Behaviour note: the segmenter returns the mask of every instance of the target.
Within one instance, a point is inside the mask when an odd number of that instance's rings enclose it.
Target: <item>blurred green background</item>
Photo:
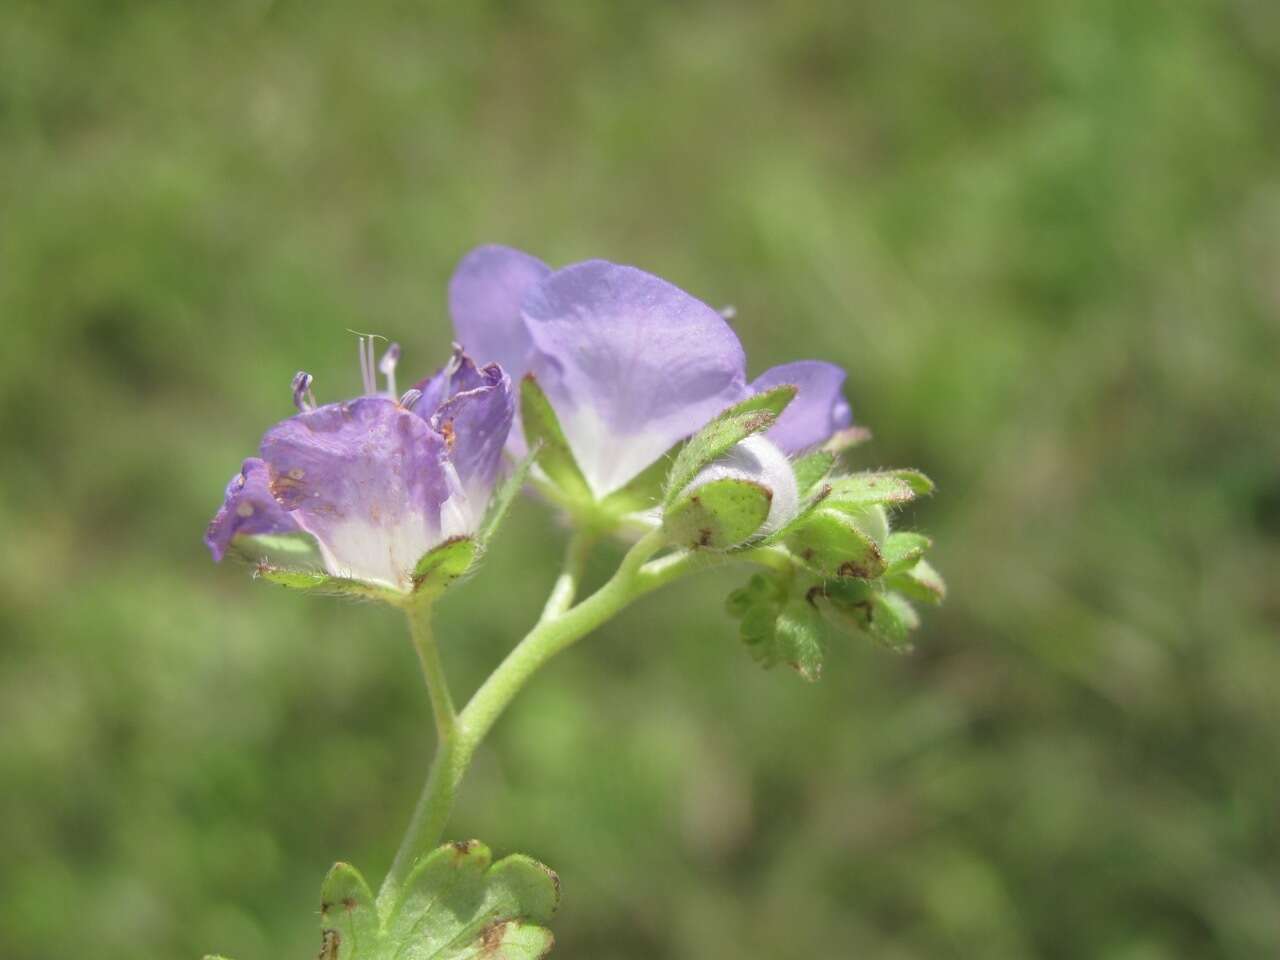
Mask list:
[[[327,401],[358,390],[354,329],[376,330],[404,343],[406,377],[442,362],[450,335],[443,294],[452,265],[472,244],[507,241],[561,264],[593,255],[644,266],[716,304],[734,303],[753,373],[788,358],[826,357],[848,366],[854,415],[877,434],[856,463],[923,467],[940,490],[906,519],[932,535],[953,593],[906,659],[854,642],[834,650],[820,685],[754,667],[720,606],[740,575],[711,574],[646,600],[544,672],[501,722],[468,779],[451,833],[545,859],[565,880],[556,956],[567,958],[1218,958],[1280,954],[1280,308],[1280,7],[1271,0],[700,3],[65,3],[8,0],[0,15],[0,955],[9,960],[193,958],[210,949],[244,960],[314,956],[319,879],[337,857],[381,877],[408,816],[431,748],[429,711],[402,623],[394,612],[289,594],[210,561],[200,538],[227,479],[270,422],[290,413],[289,378],[305,367]],[[563,535],[544,507],[524,501],[483,572],[443,605],[444,654],[468,691],[535,618]]]

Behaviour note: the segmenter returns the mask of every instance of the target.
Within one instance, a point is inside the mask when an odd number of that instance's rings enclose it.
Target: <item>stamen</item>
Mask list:
[[[365,396],[376,393],[376,384],[372,354],[372,337],[358,336],[359,359],[364,391]]]
[[[311,389],[314,377],[305,371],[298,371],[292,381],[293,403],[300,412],[308,412],[314,409],[316,405]]]
[[[379,364],[379,370],[387,379],[387,391],[393,398],[396,394],[396,386],[395,371],[402,350],[398,343],[392,341],[384,353]]]
[[[399,401],[399,405],[407,410],[411,410],[422,397],[422,390],[415,388],[411,388],[402,395]]]
[[[737,310],[736,306],[730,304],[721,307],[719,312],[723,319],[727,321],[733,321],[737,316]]]

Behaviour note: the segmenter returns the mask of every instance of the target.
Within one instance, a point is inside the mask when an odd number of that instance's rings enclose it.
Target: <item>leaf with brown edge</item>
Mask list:
[[[376,956],[380,934],[373,894],[359,871],[348,863],[338,862],[330,871],[321,887],[320,915],[323,935],[321,956],[328,960],[323,951],[328,950],[334,960],[362,960],[367,956]]]
[[[552,870],[524,855],[511,855],[493,864],[489,848],[476,840],[443,845],[422,858],[410,874],[394,903],[384,905],[385,916],[380,916],[374,896],[359,872],[349,864],[337,863],[322,885],[320,916],[322,936],[319,960],[539,960],[549,954],[555,939],[546,926],[559,904],[559,879]]]
[[[492,865],[490,849],[480,841],[446,844],[425,857],[409,876],[399,902],[393,906],[384,931],[388,942],[398,944],[397,960],[460,960],[473,957],[500,960],[536,960],[549,952],[554,939],[546,926],[559,903],[559,879],[552,870],[523,855],[511,855]]]

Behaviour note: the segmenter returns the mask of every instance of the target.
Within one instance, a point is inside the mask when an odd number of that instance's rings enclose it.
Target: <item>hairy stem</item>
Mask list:
[[[579,589],[586,563],[594,542],[594,537],[589,533],[578,531],[571,535],[566,547],[563,568],[549,596],[539,621],[540,623],[561,615],[571,607]]]
[[[407,610],[412,640],[417,653],[430,698],[439,743],[443,743],[452,733],[456,722],[456,713],[431,623],[432,609],[430,603],[421,603]]]
[[[577,605],[570,606],[591,541],[576,536],[567,549],[565,572],[559,577],[539,623],[519,642],[458,714],[454,714],[430,631],[411,615],[410,619],[442,735],[438,749],[408,829],[378,896],[378,910],[383,919],[388,916],[414,866],[439,843],[454,804],[457,788],[475,752],[500,715],[537,670],[558,653],[577,642],[640,597],[688,573],[733,559],[731,555],[709,555],[681,552],[650,560],[665,545],[661,531],[652,531],[633,546],[609,581]],[[447,718],[447,726],[440,723],[442,715]]]

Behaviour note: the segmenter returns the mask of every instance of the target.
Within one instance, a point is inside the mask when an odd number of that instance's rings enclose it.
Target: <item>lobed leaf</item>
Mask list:
[[[320,912],[323,935],[323,948],[321,954],[327,960],[323,949],[328,949],[333,960],[363,960],[376,955],[380,937],[379,925],[373,894],[359,871],[350,864],[339,862],[332,868],[322,884]]]
[[[410,875],[400,900],[391,910],[383,938],[395,951],[384,956],[398,960],[459,960],[471,957],[488,957],[497,960],[535,960],[548,954],[555,938],[545,928],[559,903],[559,881],[554,872],[530,858],[518,855],[510,856],[491,866],[491,853],[484,844],[474,841],[444,845],[428,855]]]
[[[814,581],[779,577],[771,574],[755,574],[747,584],[730,595],[727,605],[730,614],[740,620],[740,636],[753,658],[766,669],[785,663],[811,683],[820,678],[830,631],[815,603],[815,592],[822,590]]]

